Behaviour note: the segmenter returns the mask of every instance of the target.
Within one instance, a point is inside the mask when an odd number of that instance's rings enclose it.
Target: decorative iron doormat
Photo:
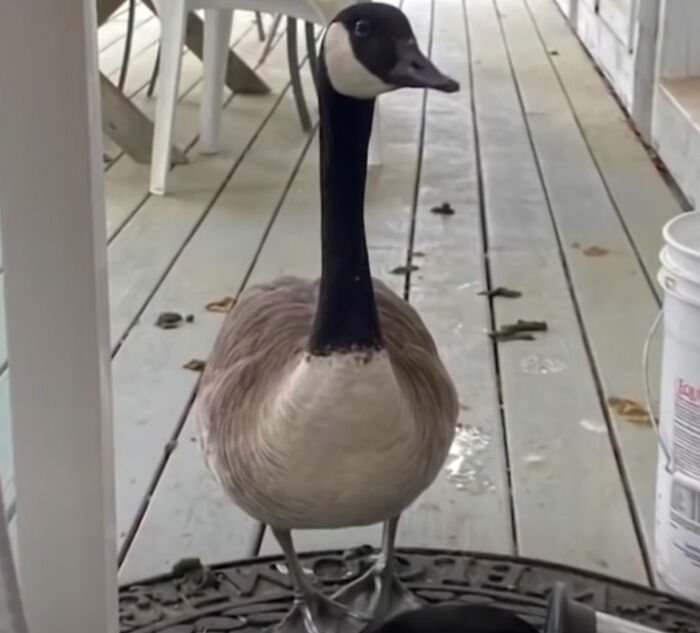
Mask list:
[[[537,627],[544,624],[549,594],[555,582],[565,582],[570,597],[603,612],[670,633],[700,633],[700,605],[644,587],[587,571],[541,561],[487,554],[419,549],[399,549],[399,558],[402,582],[428,603],[489,604],[511,610]],[[290,580],[282,557],[267,557],[216,565],[210,569],[202,567],[195,561],[182,561],[170,574],[123,587],[120,592],[120,621],[122,633],[258,633],[279,621],[291,606],[292,596]],[[369,568],[375,551],[367,546],[351,550],[301,554],[304,567],[329,592],[355,578]]]

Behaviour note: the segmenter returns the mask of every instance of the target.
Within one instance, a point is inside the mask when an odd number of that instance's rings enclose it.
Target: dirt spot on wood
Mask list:
[[[586,248],[583,250],[583,254],[589,257],[601,257],[609,254],[610,251],[608,249],[594,245]]]
[[[647,426],[651,425],[651,419],[645,407],[639,403],[631,399],[612,396],[607,399],[607,403],[611,410],[620,418],[631,423],[642,426]]]
[[[233,306],[234,306],[236,301],[234,297],[226,296],[218,300],[206,304],[205,309],[210,312],[228,313]]]

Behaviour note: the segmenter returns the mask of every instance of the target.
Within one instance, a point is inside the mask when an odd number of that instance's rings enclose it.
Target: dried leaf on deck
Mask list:
[[[439,215],[454,215],[455,211],[453,207],[447,202],[443,202],[442,204],[434,207],[430,209],[431,213]]]
[[[493,289],[481,291],[482,292],[477,293],[482,296],[486,296],[490,298],[500,297],[509,298],[518,298],[522,297],[522,292],[504,287],[500,286]]]
[[[610,251],[608,249],[594,245],[583,250],[584,255],[591,257],[599,257],[607,255]]]
[[[206,311],[213,312],[228,313],[233,306],[234,306],[236,301],[234,297],[226,296],[218,300],[211,302],[206,305]]]
[[[419,270],[419,266],[413,264],[409,266],[404,265],[398,266],[394,268],[390,271],[392,275],[393,274],[400,275]]]
[[[651,425],[651,418],[646,408],[639,403],[631,399],[622,397],[610,396],[607,401],[609,408],[621,418],[634,424],[638,424],[643,426],[647,425]]]
[[[192,359],[186,363],[183,367],[184,368],[192,371],[201,372],[205,369],[205,362],[199,359]]]
[[[176,312],[167,311],[160,313],[156,321],[155,325],[162,329],[172,329],[180,327],[185,322],[181,314]]]
[[[542,332],[548,330],[548,324],[544,321],[529,321],[520,319],[516,323],[504,325],[496,331],[489,332],[489,336],[494,340],[501,342],[519,340],[528,341],[535,340],[531,332]]]

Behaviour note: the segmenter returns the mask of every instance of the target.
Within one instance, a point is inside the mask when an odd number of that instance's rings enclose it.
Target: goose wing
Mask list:
[[[459,401],[455,387],[441,359],[433,338],[417,311],[407,302],[396,294],[384,283],[375,279],[373,283],[385,345],[389,353],[394,369],[406,396],[411,400],[418,422],[425,424],[426,432],[433,437],[436,454],[447,450],[453,438],[459,412]]]
[[[316,300],[316,282],[290,276],[279,278],[269,283],[255,285],[243,292],[227,315],[215,342],[203,373],[198,396],[203,431],[207,434],[218,431],[217,427],[226,421],[243,424],[248,420],[256,419],[256,412],[270,391],[283,376],[286,368],[304,351],[313,319]]]

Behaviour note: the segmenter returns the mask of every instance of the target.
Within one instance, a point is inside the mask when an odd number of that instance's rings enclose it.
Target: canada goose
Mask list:
[[[285,277],[246,290],[227,316],[205,367],[197,401],[197,417],[207,464],[227,493],[247,514],[270,526],[285,555],[296,592],[295,606],[278,628],[286,633],[325,633],[360,630],[369,618],[374,621],[420,604],[399,582],[393,567],[393,549],[399,515],[433,482],[444,462],[453,438],[459,409],[455,388],[441,361],[432,338],[416,311],[384,284],[371,278],[363,217],[367,156],[375,97],[400,87],[428,87],[449,93],[460,89],[457,83],[444,75],[420,52],[408,20],[399,9],[379,2],[354,4],[340,12],[328,25],[319,57],[318,86],[320,121],[322,272],[320,280]],[[293,550],[292,529],[336,528],[371,524],[384,521],[383,549],[373,569],[329,599],[311,587]]]

